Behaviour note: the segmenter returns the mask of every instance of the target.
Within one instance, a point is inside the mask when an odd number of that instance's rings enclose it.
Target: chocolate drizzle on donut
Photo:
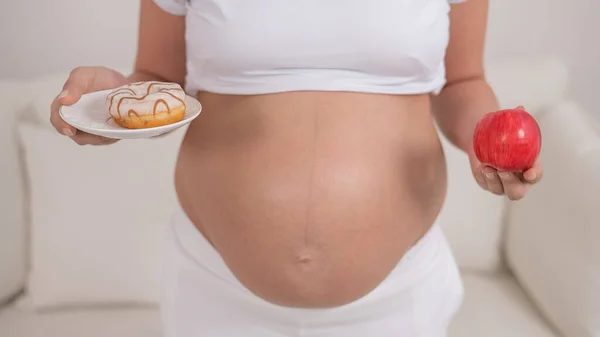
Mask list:
[[[148,86],[145,94],[138,98],[134,90],[128,87],[123,87],[116,89],[109,94],[107,99],[110,99],[109,112],[111,111],[117,97],[119,96],[116,107],[118,117],[122,119],[121,104],[126,100],[132,100],[141,101],[146,99],[150,95],[156,93],[161,93],[166,94],[185,105],[184,100],[178,97],[169,91],[178,91],[183,90],[179,87],[175,87],[175,84],[171,83],[157,82],[151,82]],[[163,99],[157,99],[154,104],[152,112],[154,117],[158,111],[158,107],[162,104],[166,107],[168,114],[171,114],[172,110],[167,101]],[[137,118],[141,118],[139,113],[133,109],[129,109],[127,113],[128,117],[136,116]],[[151,93],[152,88],[155,86],[162,86],[160,85],[171,86],[158,89],[155,93]],[[130,84],[133,86],[140,85],[144,85],[150,82],[137,82]],[[111,113],[111,119],[113,117]]]
[[[114,98],[116,95],[124,93],[125,91],[129,91],[131,94],[135,96],[135,91],[134,93],[133,89],[129,88],[122,87],[122,88],[117,89],[109,94],[109,96],[112,95],[111,100],[109,107],[109,112],[111,109],[113,104]]]

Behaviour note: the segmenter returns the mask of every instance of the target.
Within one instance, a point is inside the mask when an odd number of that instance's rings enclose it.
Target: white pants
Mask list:
[[[438,225],[434,226],[403,258],[380,285],[363,297],[346,305],[329,309],[305,309],[281,307],[266,301],[253,294],[238,281],[213,247],[195,227],[182,210],[178,208],[169,229],[164,275],[162,310],[165,337],[444,337],[449,323],[462,302],[463,290],[457,267],[446,240]]]

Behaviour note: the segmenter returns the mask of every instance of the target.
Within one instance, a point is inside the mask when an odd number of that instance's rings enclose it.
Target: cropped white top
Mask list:
[[[186,15],[187,72],[185,90],[194,95],[198,90],[227,94],[259,94],[301,90],[338,91],[353,91],[394,94],[438,93],[445,83],[444,59],[449,37],[449,18],[450,4],[466,0],[226,0],[153,0],[164,10],[174,15]]]

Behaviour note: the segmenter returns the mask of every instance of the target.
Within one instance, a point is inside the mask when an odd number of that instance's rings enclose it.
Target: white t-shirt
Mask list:
[[[304,90],[354,91],[376,93],[399,94],[437,93],[445,84],[444,59],[449,37],[449,18],[450,4],[466,0],[154,0],[157,5],[172,15],[186,15],[187,74],[186,79],[186,92],[193,94],[199,90],[227,94],[258,94]]]

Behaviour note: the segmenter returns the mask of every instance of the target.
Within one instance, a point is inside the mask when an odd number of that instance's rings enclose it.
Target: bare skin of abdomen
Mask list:
[[[382,282],[404,255],[429,229],[439,213],[446,191],[446,166],[440,141],[434,127],[427,96],[374,95],[343,92],[291,92],[256,96],[230,96],[202,93],[198,97],[203,105],[203,112],[190,126],[182,144],[176,171],[177,192],[182,206],[194,224],[222,256],[225,262],[241,283],[257,296],[280,306],[311,308],[341,306],[364,296]]]

